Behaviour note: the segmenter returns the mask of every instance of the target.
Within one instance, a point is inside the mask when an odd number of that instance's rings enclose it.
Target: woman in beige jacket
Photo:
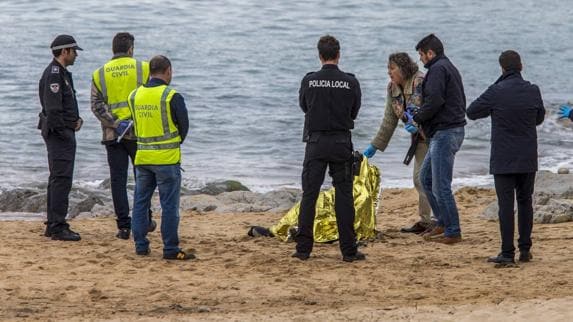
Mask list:
[[[414,185],[419,195],[418,213],[421,219],[410,227],[402,228],[400,232],[421,234],[426,230],[432,228],[431,208],[425,195],[419,179],[419,174],[422,163],[428,150],[428,143],[424,136],[422,130],[407,116],[413,114],[422,104],[422,85],[424,78],[424,74],[418,70],[418,66],[407,53],[394,53],[389,56],[388,63],[388,74],[391,80],[388,85],[384,116],[378,132],[363,154],[368,158],[373,157],[377,150],[384,151],[388,144],[397,126],[399,119],[405,123],[407,131],[411,133],[412,139],[412,144],[404,161],[407,165],[414,156],[414,166],[413,177]]]

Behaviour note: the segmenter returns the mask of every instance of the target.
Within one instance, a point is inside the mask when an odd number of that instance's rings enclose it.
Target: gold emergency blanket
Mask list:
[[[365,239],[374,238],[376,234],[375,229],[376,224],[375,217],[378,202],[380,187],[380,174],[379,170],[376,166],[368,164],[367,158],[362,159],[359,175],[354,177],[353,185],[354,205],[356,214],[355,216],[354,227],[358,240]],[[326,191],[322,191],[319,195],[316,205],[316,214],[314,224],[314,238],[315,242],[327,242],[338,240],[338,235],[334,204],[335,193],[334,187]],[[300,202],[297,202],[278,223],[269,229],[275,236],[284,241],[292,239],[289,232],[289,228],[297,226],[300,206]]]

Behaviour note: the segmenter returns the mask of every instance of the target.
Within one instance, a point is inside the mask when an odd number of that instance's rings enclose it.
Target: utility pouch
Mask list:
[[[353,176],[355,176],[359,175],[361,166],[361,163],[363,159],[363,154],[358,151],[354,151],[353,154],[353,161],[352,168]]]
[[[419,142],[420,136],[419,138],[419,133],[416,133],[416,134],[412,136],[411,144],[403,161],[403,162],[405,165],[409,165],[415,154],[416,149]]]
[[[38,122],[37,129],[41,129],[40,130],[44,127],[45,127],[47,120],[46,116],[41,112],[40,112],[38,116],[39,116],[39,120]]]
[[[47,137],[49,132],[47,121],[47,117],[41,111],[39,114],[39,119],[38,123],[37,128],[41,130],[41,134],[43,137]]]

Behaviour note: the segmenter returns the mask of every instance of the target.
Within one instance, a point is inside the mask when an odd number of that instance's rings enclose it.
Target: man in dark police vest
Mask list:
[[[340,56],[340,46],[338,40],[328,35],[320,38],[317,46],[322,67],[319,71],[309,73],[303,78],[299,92],[299,104],[305,115],[303,141],[307,143],[302,174],[302,183],[303,193],[298,222],[298,230],[295,237],[296,251],[292,256],[305,261],[310,257],[313,246],[313,232],[316,202],[328,167],[335,191],[335,208],[340,247],[344,261],[364,260],[365,256],[357,250],[354,222],[355,214],[353,196],[353,148],[350,131],[354,126],[354,120],[357,116],[361,105],[361,92],[358,80],[351,74],[342,72],[338,67]]]

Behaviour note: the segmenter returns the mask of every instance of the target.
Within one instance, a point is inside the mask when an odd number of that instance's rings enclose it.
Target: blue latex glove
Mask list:
[[[558,114],[560,119],[565,118],[569,118],[571,114],[572,109],[570,106],[566,105],[561,105]]]
[[[116,129],[115,127],[115,131],[117,135],[122,135],[130,125],[130,122],[126,120],[124,121],[120,121],[117,127]]]
[[[377,150],[372,144],[368,144],[370,145],[364,150],[363,154],[366,158],[370,158],[374,156]]]
[[[411,103],[408,103],[406,107],[406,111],[413,115],[417,114],[419,107]]]
[[[406,131],[407,131],[412,134],[414,134],[418,132],[418,129],[414,124],[410,123],[406,123],[405,127]]]
[[[413,115],[410,111],[406,110],[404,113],[404,115],[405,115],[407,119],[407,123],[408,123],[412,124],[413,122]]]

